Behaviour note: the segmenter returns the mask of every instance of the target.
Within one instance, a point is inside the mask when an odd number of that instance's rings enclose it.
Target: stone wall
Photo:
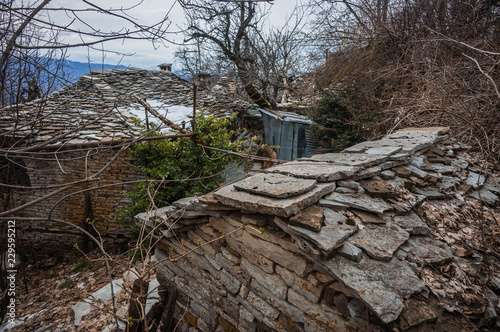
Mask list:
[[[494,234],[500,215],[497,208],[500,187],[498,175],[491,174],[492,168],[464,151],[467,147],[447,138],[445,127],[399,131],[378,141],[361,143],[340,153],[319,155],[276,166],[200,198],[185,198],[170,206],[138,215],[138,223],[156,228],[157,278],[170,295],[177,288],[175,318],[181,331],[348,331],[407,330],[416,327],[438,330],[473,330],[479,327],[498,327],[500,266],[488,246],[498,247],[498,238],[475,243],[484,234]],[[494,271],[489,283],[481,276],[485,268]]]
[[[34,189],[16,191],[17,197],[15,204],[19,206],[55,191],[60,187],[43,189],[43,187],[62,185],[78,181],[97,172],[108,163],[119,150],[115,149],[95,150],[88,152],[58,152],[56,161],[53,152],[46,160],[28,159],[24,160],[30,184]],[[128,151],[122,151],[117,159],[94,181],[75,185],[20,212],[25,217],[46,217],[51,213],[51,218],[67,221],[87,229],[92,230],[91,226],[85,222],[85,196],[83,192],[71,195],[76,192],[92,187],[143,179],[139,168],[132,165],[132,159]],[[55,222],[47,221],[18,222],[18,237],[22,244],[23,253],[33,252],[46,254],[60,251],[63,248],[73,247],[75,243],[82,245],[82,234],[75,228]],[[124,191],[129,189],[134,185],[117,185],[93,190],[88,192],[95,228],[105,240],[126,241],[130,235],[130,228],[120,226],[117,210],[126,207],[128,200],[124,195]]]

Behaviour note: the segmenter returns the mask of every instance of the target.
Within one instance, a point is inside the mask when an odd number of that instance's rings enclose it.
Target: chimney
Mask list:
[[[160,70],[165,71],[171,72],[172,66],[172,64],[168,63],[164,63],[157,66],[158,67],[160,68]]]

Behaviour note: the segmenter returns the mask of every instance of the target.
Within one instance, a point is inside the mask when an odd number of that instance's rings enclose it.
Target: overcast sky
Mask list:
[[[90,50],[84,47],[70,49],[68,60],[83,62],[89,61],[96,63],[116,64],[120,62],[122,65],[147,69],[154,69],[158,64],[166,62],[175,63],[174,53],[179,46],[171,44],[163,45],[158,44],[154,46],[149,41],[137,40],[122,40],[105,43],[104,48],[134,55],[125,57],[107,52],[104,56],[102,51]],[[129,12],[134,20],[143,24],[148,24],[160,21],[171,9],[169,17],[171,24],[168,30],[172,32],[167,38],[177,43],[182,43],[183,35],[175,32],[180,30],[184,23],[184,15],[181,6],[173,0],[144,0],[141,4]],[[258,4],[262,6],[267,6],[271,8],[269,19],[270,23],[277,26],[283,25],[287,16],[291,14],[295,4],[295,0],[275,0],[273,4]],[[108,30],[112,29],[117,30],[124,26],[123,21],[109,16],[100,16],[95,13],[91,14],[79,13],[80,18],[96,29]],[[88,6],[77,0],[53,0],[50,7],[61,7],[84,8]],[[137,0],[108,0],[104,2],[98,1],[94,2],[102,6],[118,8],[137,3]],[[69,24],[73,18],[61,14],[52,14],[51,19],[60,24]],[[62,36],[64,41],[77,43],[82,41],[76,35],[66,34]]]

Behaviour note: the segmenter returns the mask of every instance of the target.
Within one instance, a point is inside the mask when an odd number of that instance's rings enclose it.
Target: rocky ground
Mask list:
[[[90,314],[86,315],[79,326],[74,326],[75,314],[71,307],[85,299],[98,290],[109,284],[109,280],[105,262],[99,251],[92,251],[87,257],[79,253],[69,253],[61,257],[26,262],[18,274],[17,295],[16,299],[17,307],[17,319],[24,322],[17,326],[9,329],[6,325],[0,326],[0,331],[10,331],[14,332],[29,331],[66,331],[102,331],[113,322],[111,301],[92,301]],[[129,267],[130,257],[122,254],[114,254],[110,263],[111,276],[115,279],[121,278],[123,274]],[[117,308],[123,307],[126,301],[121,293],[115,304]]]

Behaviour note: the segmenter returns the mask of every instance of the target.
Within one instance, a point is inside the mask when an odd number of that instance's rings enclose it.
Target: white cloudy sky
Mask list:
[[[95,50],[90,50],[85,47],[69,49],[69,60],[84,62],[90,61],[97,63],[117,64],[120,60],[122,65],[154,70],[158,64],[165,62],[175,63],[174,54],[178,46],[171,44],[153,46],[150,41],[136,40],[122,40],[105,43],[104,48],[134,55],[122,58],[122,56],[110,53],[104,54]],[[174,0],[144,0],[139,5],[128,12],[133,20],[142,24],[148,24],[160,21],[171,9],[169,17],[171,24],[168,30],[172,32],[167,37],[177,43],[182,43],[183,37],[181,33],[175,34],[183,25],[184,15],[179,4]],[[122,20],[108,16],[101,16],[95,13],[89,14],[82,12],[78,12],[79,17],[94,28],[104,31],[115,30],[125,27]],[[281,26],[292,12],[295,5],[295,0],[275,0],[273,5],[265,4],[258,5],[270,7],[271,12],[268,20],[274,25]],[[136,4],[139,0],[116,0],[98,1],[92,1],[105,9],[125,7]],[[53,0],[49,6],[53,8],[69,7],[83,9],[89,6],[78,0]],[[68,15],[52,13],[50,18],[58,24],[69,24],[74,19]],[[77,43],[82,41],[75,34],[66,34],[62,36],[65,43]],[[73,23],[74,28],[82,27],[77,21]],[[103,47],[98,44],[98,48]]]

